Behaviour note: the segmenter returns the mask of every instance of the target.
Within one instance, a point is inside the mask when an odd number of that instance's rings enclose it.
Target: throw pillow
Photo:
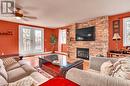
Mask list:
[[[112,74],[113,69],[113,65],[111,61],[106,61],[108,62],[104,62],[101,66],[100,70],[101,74],[110,75]]]
[[[126,79],[130,80],[130,58],[124,58],[120,59],[116,62],[114,64],[114,68],[112,76],[115,77]]]
[[[12,57],[7,57],[9,58],[5,58],[1,59],[3,60],[3,64],[5,65],[6,68],[8,65],[14,64],[12,63],[18,62]]]
[[[34,80],[31,76],[27,76],[27,77],[21,79],[15,82],[9,83],[9,85],[7,86],[39,86],[37,84],[38,82]]]

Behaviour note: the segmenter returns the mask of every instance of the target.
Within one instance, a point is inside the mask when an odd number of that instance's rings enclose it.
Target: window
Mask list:
[[[21,55],[32,54],[38,54],[43,52],[44,49],[43,46],[44,48],[43,44],[44,46],[43,41],[43,32],[44,30],[40,28],[31,27],[27,26],[24,26],[20,25],[19,30],[19,52]]]
[[[123,21],[123,46],[130,46],[130,18],[124,18]]]
[[[62,44],[66,44],[67,39],[67,35],[65,34],[67,34],[67,30],[65,28],[64,30],[60,29],[59,32],[59,38],[58,47],[58,51],[61,51],[62,47]]]
[[[61,38],[61,44],[66,44],[66,30],[60,30]]]
[[[42,41],[42,31],[40,30],[35,30],[35,50],[41,50],[42,49],[42,45],[41,47],[42,43],[41,45]]]

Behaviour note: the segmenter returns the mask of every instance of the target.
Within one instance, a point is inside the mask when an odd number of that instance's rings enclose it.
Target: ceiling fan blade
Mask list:
[[[16,9],[15,13],[23,14],[23,10],[20,9],[22,8],[14,8]]]
[[[21,18],[25,21],[29,21],[29,20],[23,17]]]
[[[22,16],[24,17],[32,19],[37,19],[37,17],[29,16]]]

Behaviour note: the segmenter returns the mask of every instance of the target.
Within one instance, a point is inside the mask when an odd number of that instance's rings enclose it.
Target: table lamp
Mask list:
[[[114,33],[114,35],[112,39],[115,40],[116,40],[116,49],[118,52],[118,42],[121,38],[119,34],[120,33]]]

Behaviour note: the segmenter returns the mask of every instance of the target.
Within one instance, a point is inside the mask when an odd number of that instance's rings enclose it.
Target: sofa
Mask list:
[[[49,79],[47,78],[38,72],[37,73],[36,69],[31,66],[27,64],[22,64],[15,60],[15,59],[11,57],[9,58],[4,58],[0,59],[0,86],[37,86],[47,81]]]
[[[70,69],[67,73],[66,76],[66,78],[80,85],[81,86],[130,86],[130,80],[120,78],[116,77],[114,77],[103,74],[100,73],[100,68],[104,61],[105,62],[110,60],[113,64],[114,63],[118,60],[116,58],[112,58],[98,57],[93,57],[91,58],[90,59],[90,63],[89,68],[86,72],[86,70],[82,70],[75,68]]]

